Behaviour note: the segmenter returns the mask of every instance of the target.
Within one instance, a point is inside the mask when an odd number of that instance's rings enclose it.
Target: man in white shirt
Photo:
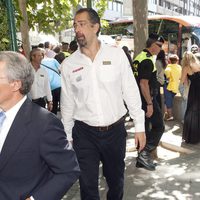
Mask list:
[[[30,59],[32,68],[33,66],[34,72],[34,81],[32,87],[30,91],[30,96],[33,102],[45,108],[46,106],[46,100],[47,102],[47,107],[49,111],[51,111],[53,107],[52,96],[49,78],[48,76],[48,72],[43,68],[39,65],[41,65],[41,62],[44,57],[44,55],[41,49],[39,48],[34,48],[30,53]]]
[[[24,56],[18,53],[2,51],[0,54],[0,110],[4,112],[5,116],[0,132],[0,200],[7,200],[60,200],[71,186],[78,178],[79,174],[79,169],[75,153],[68,142],[61,121],[45,109],[33,103],[27,96],[33,82],[34,77],[33,70]]]
[[[98,186],[99,164],[101,160],[103,167],[103,173],[106,179],[109,189],[107,195],[107,199],[112,200],[120,200],[123,198],[124,172],[125,165],[124,161],[126,146],[126,131],[124,125],[124,117],[127,111],[124,105],[124,101],[126,102],[129,112],[135,123],[135,142],[140,152],[144,147],[146,140],[144,130],[144,113],[141,108],[141,101],[139,91],[128,60],[125,54],[121,48],[113,47],[101,44],[97,37],[100,30],[100,19],[97,13],[92,9],[85,8],[77,11],[74,21],[74,27],[77,40],[80,48],[70,56],[64,60],[61,66],[61,113],[68,139],[72,141],[73,136],[73,145],[77,155],[81,170],[80,185],[82,200],[99,200]]]

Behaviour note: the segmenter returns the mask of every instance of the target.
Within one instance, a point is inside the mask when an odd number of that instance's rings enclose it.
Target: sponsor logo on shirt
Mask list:
[[[79,68],[73,70],[72,73],[78,72],[79,71],[83,69],[83,67],[79,67]]]
[[[78,82],[82,80],[82,76],[78,76],[76,79],[77,83]]]

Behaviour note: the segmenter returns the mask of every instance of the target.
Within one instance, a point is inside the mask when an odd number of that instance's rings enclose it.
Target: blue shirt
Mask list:
[[[49,67],[49,68],[45,67],[45,66],[41,65],[42,68],[45,68],[47,71],[48,72],[49,80],[50,80],[50,86],[51,86],[51,90],[53,90],[58,88],[61,87],[61,78],[60,75],[57,74],[59,73],[59,67],[60,67],[60,65],[56,59],[53,58],[45,58],[42,60],[41,64],[43,64]],[[52,68],[53,70],[50,69],[49,68]],[[57,71],[58,73],[54,72]],[[55,71],[52,71],[55,70]]]

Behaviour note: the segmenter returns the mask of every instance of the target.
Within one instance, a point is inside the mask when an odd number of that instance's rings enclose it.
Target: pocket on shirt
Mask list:
[[[44,88],[44,87],[45,83],[44,85],[45,79],[45,77],[44,76],[40,76],[37,80],[37,84],[40,88]]]

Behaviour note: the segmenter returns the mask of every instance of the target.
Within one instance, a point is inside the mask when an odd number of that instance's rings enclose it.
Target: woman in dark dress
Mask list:
[[[187,106],[184,118],[183,133],[183,139],[186,143],[195,144],[199,142],[200,142],[200,67],[199,62],[196,58],[195,55],[190,52],[185,52],[183,57],[182,64],[183,67],[182,74],[181,82],[184,83],[188,82],[188,78],[190,81],[190,86],[189,90]]]

